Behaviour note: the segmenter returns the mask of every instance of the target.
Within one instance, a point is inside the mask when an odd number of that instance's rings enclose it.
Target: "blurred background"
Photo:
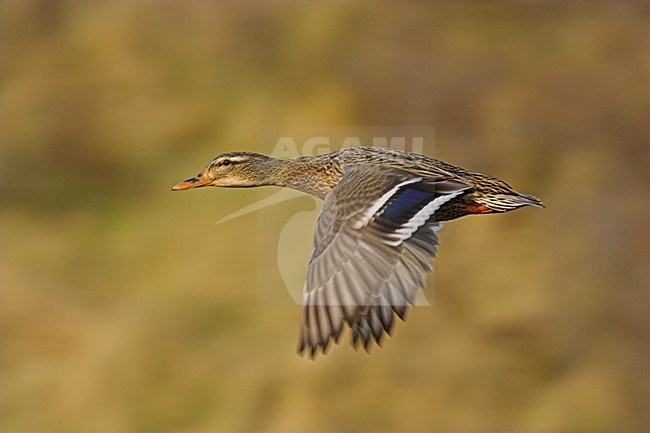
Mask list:
[[[650,210],[650,9],[646,2],[471,2],[433,3],[332,2],[4,1],[0,3],[1,258],[0,313],[1,428],[5,431],[314,431],[574,431],[650,431]],[[467,218],[446,224],[430,285],[435,287],[435,306],[415,308],[382,348],[369,355],[350,349],[348,339],[315,362],[295,356],[301,308],[296,304],[262,305],[257,302],[258,281],[280,284],[274,250],[265,258],[257,247],[259,239],[279,236],[258,221],[286,221],[299,211],[314,211],[312,199],[296,199],[216,225],[215,221],[276,191],[206,189],[172,194],[171,185],[195,173],[219,153],[231,150],[272,151],[256,142],[256,129],[263,125],[431,125],[436,129],[436,157],[510,182],[517,190],[541,197],[547,209],[525,209],[503,215]],[[310,231],[298,235],[310,242]]]

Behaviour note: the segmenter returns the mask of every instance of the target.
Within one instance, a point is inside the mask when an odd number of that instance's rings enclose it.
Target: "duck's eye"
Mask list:
[[[224,160],[220,163],[222,164],[220,165],[227,166],[231,165],[231,161],[229,160]]]

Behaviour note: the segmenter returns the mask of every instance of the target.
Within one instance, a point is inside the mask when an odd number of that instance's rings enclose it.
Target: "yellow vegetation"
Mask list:
[[[650,324],[650,184],[649,9],[643,2],[495,3],[266,2],[150,1],[3,1],[0,5],[2,72],[0,79],[1,182],[0,367],[2,430],[7,431],[296,431],[545,431],[650,431],[648,347]],[[312,199],[296,199],[217,225],[212,223],[274,191],[212,189],[172,194],[170,185],[193,174],[214,156],[229,149],[270,152],[274,143],[256,143],[258,125],[428,125],[436,127],[436,157],[507,180],[519,191],[541,197],[547,209],[529,208],[503,215],[467,218],[446,224],[427,294],[435,306],[415,308],[384,347],[368,356],[343,344],[315,363],[294,355],[301,309],[287,298],[277,306],[258,302],[260,290],[282,285],[275,252],[259,246],[277,245],[281,227],[298,211],[313,211]],[[307,256],[295,258],[302,273]],[[311,232],[295,234],[310,242]]]

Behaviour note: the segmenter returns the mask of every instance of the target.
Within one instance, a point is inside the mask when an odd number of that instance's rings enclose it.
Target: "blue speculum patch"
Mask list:
[[[384,210],[381,216],[394,221],[407,221],[427,204],[435,198],[435,192],[406,187],[407,188],[400,189]]]

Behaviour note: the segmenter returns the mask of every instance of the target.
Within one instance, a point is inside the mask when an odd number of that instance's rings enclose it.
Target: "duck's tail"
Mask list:
[[[504,212],[527,206],[534,206],[544,208],[545,206],[539,199],[531,195],[516,193],[514,194],[488,194],[475,198],[476,203],[489,210],[486,212],[479,212],[481,213]]]

